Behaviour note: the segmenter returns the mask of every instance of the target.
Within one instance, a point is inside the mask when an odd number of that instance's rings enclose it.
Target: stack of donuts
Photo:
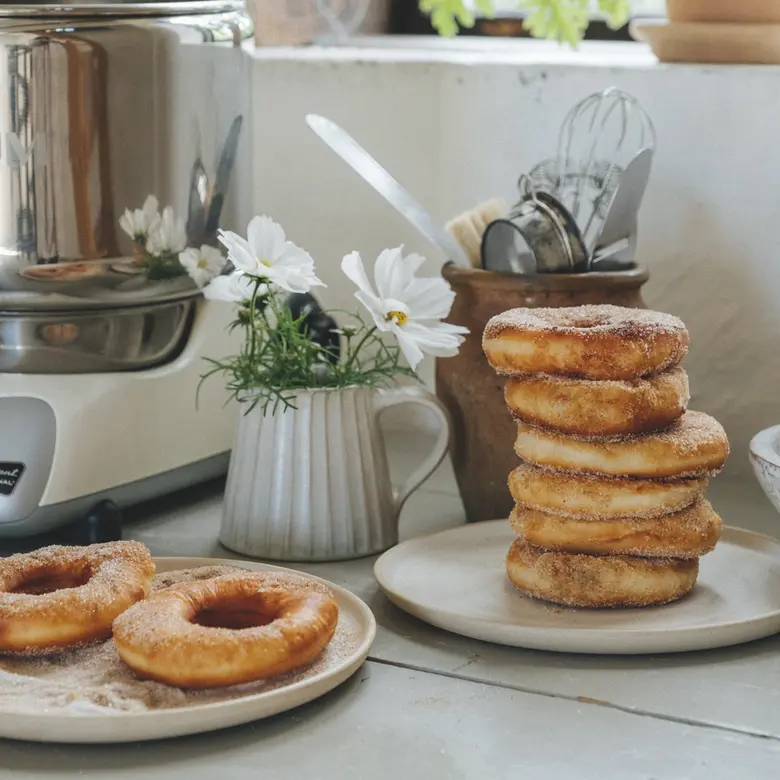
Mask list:
[[[508,378],[504,396],[518,428],[515,450],[522,463],[509,477],[509,486],[516,504],[510,522],[517,536],[505,560],[509,578],[524,594],[563,605],[581,607],[638,607],[667,603],[685,597],[696,584],[700,558],[712,550],[720,538],[722,522],[704,496],[709,478],[723,467],[730,449],[722,426],[708,415],[687,409],[690,398],[687,374],[679,364],[687,353],[690,337],[684,323],[669,314],[604,305],[566,308],[510,310],[491,319],[483,334],[483,349],[492,368]]]

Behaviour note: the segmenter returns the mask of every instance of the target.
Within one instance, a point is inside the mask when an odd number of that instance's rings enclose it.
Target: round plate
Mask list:
[[[667,606],[641,609],[590,610],[570,609],[527,598],[512,585],[505,574],[505,557],[514,536],[505,520],[463,526],[404,542],[381,556],[375,565],[375,576],[390,600],[408,613],[435,626],[475,639],[524,648],[576,653],[621,654],[667,653],[698,650],[739,644],[780,632],[780,543],[768,537],[736,528],[725,528],[721,541],[714,551],[702,559],[698,583],[689,597]]]
[[[357,646],[353,654],[325,671],[284,687],[231,700],[194,706],[144,712],[120,712],[103,715],[50,713],[29,715],[0,711],[0,737],[45,742],[74,743],[114,743],[153,740],[212,731],[247,723],[278,714],[316,699],[343,683],[361,666],[368,654],[376,633],[376,624],[372,612],[361,600],[348,591],[321,579],[334,592],[340,611],[339,621],[357,634]],[[158,573],[204,566],[234,566],[255,571],[283,571],[301,575],[295,571],[265,564],[233,560],[165,557],[155,559]]]

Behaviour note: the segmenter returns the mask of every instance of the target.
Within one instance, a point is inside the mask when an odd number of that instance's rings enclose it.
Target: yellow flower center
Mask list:
[[[204,257],[200,257],[197,263],[197,267],[202,269],[206,269],[207,267],[207,262]]]
[[[267,259],[263,258],[259,258],[258,262],[261,266],[269,268],[273,266],[272,265]]]
[[[408,321],[408,316],[406,313],[399,311],[389,311],[386,316],[386,321],[392,321],[399,326],[403,327]]]

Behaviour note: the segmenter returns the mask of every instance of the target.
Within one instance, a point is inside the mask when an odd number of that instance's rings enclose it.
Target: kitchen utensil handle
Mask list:
[[[451,438],[451,419],[445,407],[434,394],[420,387],[404,387],[387,390],[380,390],[377,397],[376,411],[379,416],[389,408],[407,404],[414,404],[430,411],[437,419],[439,429],[436,441],[432,449],[402,486],[392,489],[396,510],[398,516],[409,497],[427,480],[443,461],[448,452]]]

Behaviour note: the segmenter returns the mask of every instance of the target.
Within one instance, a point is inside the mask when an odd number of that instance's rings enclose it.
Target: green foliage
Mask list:
[[[518,8],[526,12],[525,25],[532,36],[566,43],[573,47],[581,41],[589,22],[589,0],[517,0]],[[450,38],[458,33],[458,25],[469,28],[475,24],[474,16],[465,6],[462,0],[420,0],[420,9],[430,16],[432,24],[439,34]],[[599,0],[599,9],[605,15],[608,25],[615,29],[626,23],[630,10],[628,0]],[[487,16],[491,16],[494,10],[492,0],[477,0],[477,8]]]
[[[186,271],[182,266],[178,259],[178,255],[169,253],[157,256],[152,256],[143,252],[142,257],[142,267],[146,269],[148,279],[155,281],[174,278],[185,275]]]
[[[399,375],[416,376],[412,370],[401,363],[401,352],[397,345],[386,345],[375,327],[366,325],[358,315],[349,315],[356,325],[341,328],[342,358],[336,363],[324,348],[307,336],[304,325],[305,315],[296,319],[279,292],[261,293],[262,281],[258,279],[251,301],[239,308],[230,328],[243,328],[244,340],[239,354],[220,360],[207,359],[211,367],[201,378],[201,383],[214,374],[224,374],[231,397],[246,404],[247,413],[258,405],[264,413],[294,407],[294,393],[299,390],[321,388],[338,389],[352,386],[373,387],[387,386]]]

